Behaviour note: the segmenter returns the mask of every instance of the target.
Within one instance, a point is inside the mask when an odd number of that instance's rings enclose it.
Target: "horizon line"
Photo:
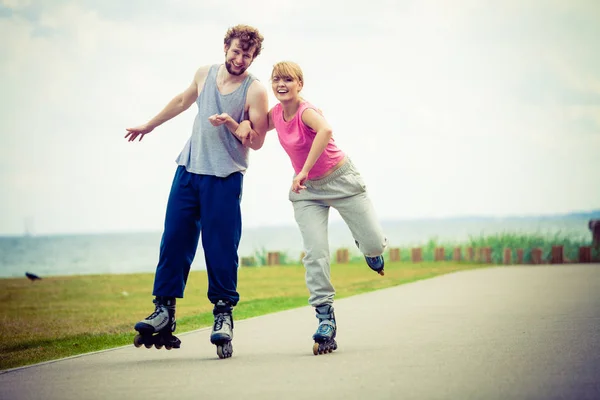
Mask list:
[[[383,223],[390,222],[404,222],[409,221],[413,222],[424,221],[474,220],[523,219],[564,218],[581,216],[582,217],[596,217],[600,219],[600,208],[583,211],[581,210],[551,214],[506,214],[502,215],[484,214],[461,215],[430,217],[413,217],[383,218],[379,220]],[[37,233],[32,231],[16,233],[0,233],[0,237],[34,237],[57,236],[88,235],[121,234],[154,233],[161,233],[162,229],[142,229],[122,230],[118,229],[114,230],[98,231],[70,231],[43,232]],[[285,223],[273,224],[252,225],[244,227],[243,230],[248,229],[273,228],[295,227],[295,224]],[[343,220],[337,218],[329,221],[331,223],[343,223]]]

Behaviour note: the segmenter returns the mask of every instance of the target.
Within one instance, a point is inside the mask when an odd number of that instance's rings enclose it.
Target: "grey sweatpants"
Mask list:
[[[293,205],[296,221],[300,229],[303,240],[305,255],[303,262],[306,269],[306,282],[310,295],[308,304],[315,306],[326,304],[332,304],[335,293],[330,277],[330,257],[328,237],[328,219],[330,206],[335,208],[339,213],[349,228],[361,252],[366,256],[375,257],[383,254],[388,242],[382,231],[371,202],[366,191],[366,187],[362,178],[351,161],[347,159],[345,163],[334,172],[322,179],[316,180],[307,180],[305,184],[306,188],[297,193],[290,190],[289,199]]]

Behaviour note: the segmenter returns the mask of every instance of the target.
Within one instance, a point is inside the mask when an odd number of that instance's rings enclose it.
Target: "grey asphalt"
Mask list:
[[[236,322],[233,359],[219,360],[209,340],[210,331],[206,329],[180,335],[183,348],[176,350],[137,349],[133,345],[0,373],[0,399],[316,399],[600,399],[600,264],[549,266],[504,266],[460,272],[336,301],[339,349],[332,354],[313,356],[311,336],[317,324],[312,308],[306,307]]]

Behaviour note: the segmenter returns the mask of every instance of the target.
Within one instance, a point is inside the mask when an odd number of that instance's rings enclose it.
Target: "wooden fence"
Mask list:
[[[454,247],[446,256],[446,248],[442,247],[434,248],[433,260],[437,262],[444,261],[451,261],[458,262],[463,261],[489,264],[498,259],[504,265],[525,263],[525,248],[503,248],[500,254],[492,254],[492,247],[467,247],[463,256],[463,247]],[[535,265],[544,264],[585,263],[600,262],[600,220],[590,220],[588,225],[592,235],[592,242],[590,246],[583,246],[579,247],[576,259],[567,259],[565,255],[564,246],[559,244],[551,246],[549,254],[545,256],[541,248],[530,248],[530,256],[526,263]],[[336,251],[335,258],[337,263],[342,264],[351,262],[348,248],[341,248]],[[266,265],[280,265],[282,260],[281,253],[276,251],[267,253]],[[410,248],[410,261],[417,263],[423,262],[423,249],[420,247]],[[401,248],[389,248],[389,262],[401,262]],[[239,262],[243,266],[250,266],[257,265],[254,257],[242,257]],[[302,263],[305,254],[303,251],[298,262]]]
[[[564,245],[552,245],[548,255],[544,256],[542,248],[534,248],[530,249],[530,258],[527,263],[532,265],[547,264],[580,263],[591,263],[598,260],[594,260],[593,246],[581,246],[578,250],[578,254],[576,259],[566,259],[564,253]],[[468,247],[464,249],[460,247],[453,248],[446,258],[446,249],[442,247],[434,248],[433,261],[437,262],[444,261],[450,261],[459,262],[461,261],[491,264],[493,259],[492,247]],[[506,248],[502,250],[501,259],[501,263],[505,265],[525,263],[525,249],[521,248],[514,249]],[[336,250],[335,261],[339,264],[350,263],[349,249],[345,248],[341,248]],[[414,263],[419,263],[423,262],[423,249],[419,247],[410,248],[410,261]],[[267,252],[266,265],[280,265],[281,256],[281,252]],[[401,248],[389,248],[389,262],[401,262]],[[255,261],[253,257],[243,257],[240,265],[245,266],[255,265]],[[299,260],[301,264],[305,254],[303,251]]]

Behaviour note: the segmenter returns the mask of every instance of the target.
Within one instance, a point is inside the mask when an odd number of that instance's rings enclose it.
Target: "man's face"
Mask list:
[[[238,38],[232,40],[230,46],[225,46],[226,55],[225,66],[230,74],[239,76],[243,74],[252,63],[255,50],[254,46],[244,51]]]

